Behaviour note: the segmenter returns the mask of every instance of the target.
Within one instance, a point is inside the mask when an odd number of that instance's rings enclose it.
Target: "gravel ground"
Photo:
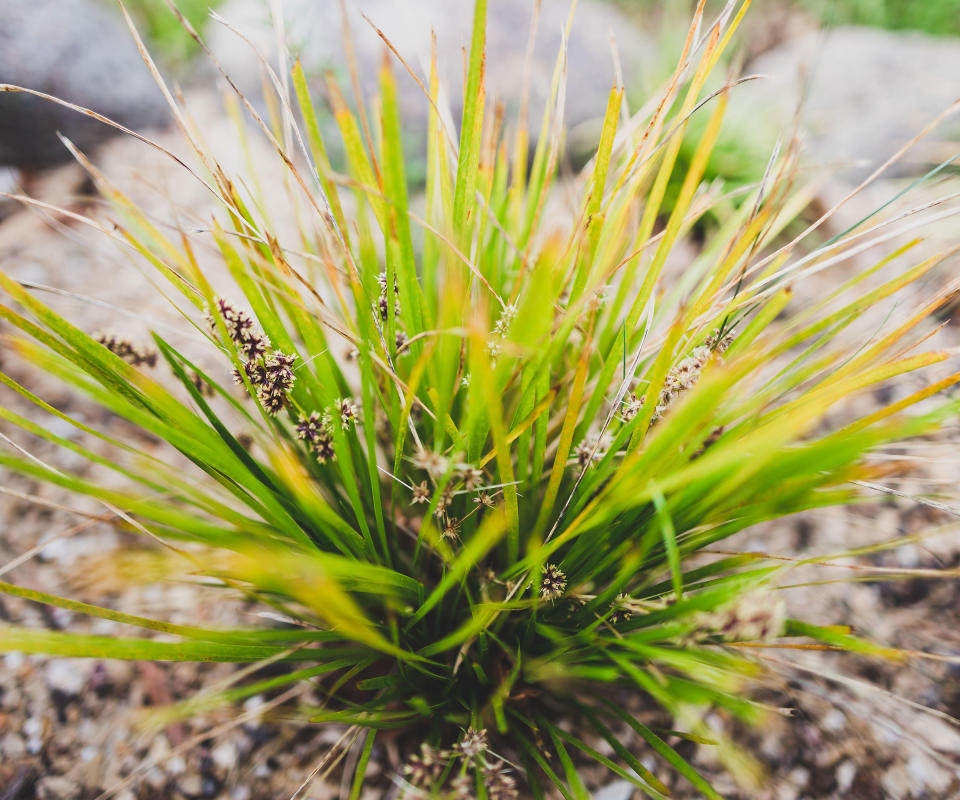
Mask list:
[[[237,707],[161,727],[149,727],[149,711],[228,678],[237,669],[228,665],[126,663],[53,659],[8,654],[0,663],[0,800],[95,798],[108,789],[124,800],[135,798],[288,798],[298,789],[342,731],[336,727],[308,727],[284,718],[292,701],[313,699],[314,686],[299,686],[297,697],[258,696]],[[767,650],[771,674],[758,689],[758,698],[785,710],[761,730],[744,730],[718,713],[711,720],[760,761],[767,775],[761,786],[739,788],[719,769],[712,747],[677,743],[731,798],[785,800],[793,798],[951,798],[960,795],[960,733],[952,717],[960,715],[960,670],[943,660],[911,660],[899,665],[835,653]],[[168,584],[129,585],[115,580],[116,549],[143,545],[133,535],[115,532],[107,518],[83,520],[61,506],[100,516],[104,510],[18,476],[1,475],[7,493],[0,495],[0,576],[5,580],[131,611],[156,614],[177,622],[217,625],[248,623],[257,609],[230,600],[215,604],[197,587]],[[117,268],[123,257],[103,235],[48,214],[17,210],[0,223],[0,262],[19,278],[105,299],[121,309],[135,310],[140,321],[117,310],[62,296],[52,301],[87,330],[114,328],[136,337],[144,324],[165,325],[176,319],[136,268]],[[789,608],[803,617],[849,625],[882,643],[947,656],[960,656],[960,587],[955,580],[920,577],[892,582],[842,581],[787,590]],[[756,550],[796,557],[835,553],[905,535],[925,533],[949,522],[948,515],[904,499],[880,495],[877,502],[852,510],[830,510],[800,516],[745,533],[726,544],[730,550]],[[169,213],[165,197],[174,197],[202,226],[209,203],[202,190],[175,173],[162,157],[130,141],[114,141],[99,159],[133,196],[159,217]],[[960,565],[960,541],[953,527],[940,534],[842,564],[940,569]],[[922,457],[910,478],[891,485],[908,494],[957,483],[956,430],[895,454]],[[0,597],[0,621],[100,633],[114,632],[115,624],[88,620],[13,598]],[[3,353],[4,369],[63,408],[91,422],[100,412]],[[385,738],[374,750],[367,798],[386,796],[410,740]],[[33,188],[53,201],[94,210],[78,171],[68,168]],[[76,466],[70,455],[16,435],[5,425],[2,430],[39,457],[62,467]],[[630,790],[595,771],[585,766],[584,776],[605,800],[627,800]],[[792,573],[791,583],[863,576],[843,567],[818,567]],[[210,98],[199,98],[208,138],[229,139]],[[335,797],[341,786],[338,770],[328,782],[310,781],[300,796],[320,800]],[[796,304],[816,295],[833,275],[796,287]],[[916,386],[909,379],[865,402],[881,403]],[[939,345],[956,347],[960,339],[950,326],[936,335]],[[134,436],[119,420],[97,417],[118,435]],[[950,276],[946,268],[918,291],[928,292]],[[25,413],[25,403],[4,392],[4,405]],[[675,797],[696,797],[676,781]],[[39,506],[16,494],[40,496],[48,505]],[[177,135],[165,133],[161,140],[176,148]],[[158,443],[141,438],[136,444],[149,451]],[[255,157],[270,158],[254,144]],[[650,754],[631,741],[644,760]],[[656,767],[668,784],[675,778]]]

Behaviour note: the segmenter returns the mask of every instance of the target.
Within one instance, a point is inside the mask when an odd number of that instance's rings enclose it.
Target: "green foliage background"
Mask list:
[[[814,13],[827,25],[855,24],[872,26],[896,30],[917,30],[939,35],[960,35],[960,0],[800,0],[794,4]]]
[[[774,13],[778,7],[799,9],[814,15],[825,25],[863,25],[894,30],[917,30],[939,35],[960,35],[960,0],[778,0],[774,2],[758,3],[756,11],[762,13]],[[687,2],[674,2],[670,0],[613,0],[625,9],[646,12],[650,11],[676,13],[681,19],[687,17],[696,4],[694,0]],[[712,5],[721,6],[720,0],[713,0]]]

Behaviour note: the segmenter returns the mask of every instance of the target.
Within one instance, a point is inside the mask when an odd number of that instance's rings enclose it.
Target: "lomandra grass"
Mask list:
[[[168,447],[149,454],[61,411],[6,374],[4,385],[78,431],[77,439],[3,409],[2,418],[122,476],[124,489],[48,465],[12,448],[0,453],[3,467],[99,501],[118,527],[166,544],[153,569],[204,582],[212,603],[235,596],[271,609],[261,626],[226,630],[173,624],[2,583],[7,593],[128,625],[132,635],[100,636],[8,626],[0,629],[0,650],[101,658],[249,662],[231,687],[186,701],[168,713],[187,713],[310,682],[326,699],[293,709],[307,722],[341,724],[344,734],[316,768],[325,775],[353,754],[352,799],[359,796],[373,748],[389,732],[408,760],[392,777],[409,796],[589,796],[576,765],[595,760],[651,797],[666,796],[665,770],[676,770],[705,797],[720,796],[666,741],[676,734],[704,743],[723,741],[704,721],[707,708],[759,722],[768,708],[749,697],[750,680],[762,671],[758,645],[823,645],[881,656],[891,653],[826,620],[789,620],[775,589],[787,563],[756,554],[720,555],[710,549],[740,530],[807,509],[855,501],[881,470],[865,458],[872,448],[933,430],[956,407],[934,399],[960,376],[943,379],[868,415],[856,415],[856,399],[888,379],[944,361],[943,353],[920,352],[928,318],[951,294],[947,290],[912,311],[901,303],[870,336],[845,336],[854,322],[927,274],[947,255],[926,258],[881,280],[889,261],[909,258],[914,240],[863,268],[848,265],[921,224],[934,205],[888,223],[872,219],[824,244],[821,219],[804,228],[797,221],[811,194],[798,178],[794,148],[776,149],[758,183],[730,206],[721,186],[700,185],[735,79],[709,95],[702,89],[750,3],[731,2],[712,25],[698,8],[675,74],[645,106],[628,113],[621,88],[612,88],[596,155],[574,180],[561,185],[564,55],[559,53],[549,102],[530,159],[526,125],[506,122],[484,97],[485,0],[476,0],[459,127],[441,106],[436,57],[421,84],[430,119],[424,196],[408,196],[392,56],[384,60],[376,102],[352,110],[332,81],[329,93],[347,164],[332,169],[303,71],[273,78],[270,122],[247,109],[279,157],[270,181],[283,184],[299,236],[282,242],[250,175],[227,175],[170,91],[167,96],[199,164],[193,172],[220,205],[211,231],[171,234],[158,226],[77,152],[115,211],[110,222],[84,219],[122,242],[168,283],[185,329],[219,364],[204,371],[158,333],[148,343],[75,327],[10,276],[0,276],[10,302],[0,312],[20,333],[6,343],[31,363]],[[667,215],[660,208],[693,114],[708,118]],[[791,302],[791,287],[839,264],[848,269],[832,291],[798,307]],[[683,246],[691,227],[720,200],[734,209],[696,250]],[[227,278],[214,280],[197,263],[198,236],[214,247]],[[639,718],[659,705],[673,729],[652,729]],[[848,397],[847,416],[830,413]]]

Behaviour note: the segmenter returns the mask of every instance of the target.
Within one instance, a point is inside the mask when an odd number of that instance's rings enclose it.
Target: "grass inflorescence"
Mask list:
[[[878,445],[935,429],[948,406],[907,413],[957,378],[945,379],[868,416],[828,417],[838,402],[947,356],[919,351],[927,319],[949,292],[906,314],[902,308],[866,343],[842,335],[860,316],[930,272],[945,256],[925,258],[885,281],[875,280],[884,262],[849,274],[835,291],[799,309],[791,305],[792,285],[888,239],[889,226],[873,220],[826,244],[805,248],[822,219],[788,239],[806,202],[792,146],[776,150],[760,181],[683,265],[674,261],[686,234],[723,197],[723,187],[700,185],[735,80],[708,96],[703,89],[749,4],[732,2],[707,25],[701,2],[674,74],[649,104],[629,112],[621,87],[612,88],[595,158],[560,191],[564,55],[558,55],[552,93],[532,152],[524,118],[509,125],[484,96],[485,0],[476,0],[459,134],[441,111],[436,59],[422,82],[430,115],[425,195],[408,197],[393,63],[385,59],[376,103],[351,110],[335,85],[329,91],[346,159],[342,172],[332,169],[305,76],[294,64],[289,96],[281,79],[270,123],[250,111],[279,156],[271,181],[284,181],[296,242],[282,241],[251,181],[228,175],[194,132],[185,110],[167,93],[200,165],[195,173],[219,203],[218,220],[205,235],[229,276],[216,279],[198,265],[194,235],[165,233],[78,153],[115,210],[114,234],[170,283],[187,331],[219,358],[218,368],[202,370],[157,331],[150,346],[79,330],[8,275],[0,280],[11,301],[0,314],[23,335],[10,342],[22,356],[182,455],[185,461],[142,454],[47,404],[8,375],[5,386],[76,428],[95,446],[67,440],[7,410],[2,417],[124,476],[130,488],[114,488],[11,451],[0,452],[0,465],[102,502],[119,526],[170,544],[164,568],[208,579],[213,600],[226,591],[270,607],[284,625],[227,630],[178,625],[4,584],[8,592],[164,635],[112,637],[8,627],[0,635],[0,649],[115,658],[289,663],[289,670],[185,702],[178,714],[312,679],[324,688],[324,704],[298,708],[304,720],[348,725],[328,763],[332,770],[348,751],[357,754],[352,797],[357,797],[373,747],[386,730],[401,729],[409,746],[397,780],[409,794],[506,798],[556,787],[566,798],[588,796],[575,763],[593,759],[655,798],[667,788],[611,731],[625,727],[667,768],[677,770],[708,798],[718,793],[622,697],[663,708],[699,742],[713,739],[701,712],[711,706],[754,722],[766,712],[746,691],[761,663],[739,643],[812,641],[878,655],[886,652],[836,627],[789,619],[775,589],[785,565],[757,554],[715,555],[703,551],[749,526],[797,512],[858,499],[857,482],[879,476],[863,456]],[[692,114],[707,117],[668,213],[661,206]],[[603,740],[615,755],[604,756],[589,743]]]

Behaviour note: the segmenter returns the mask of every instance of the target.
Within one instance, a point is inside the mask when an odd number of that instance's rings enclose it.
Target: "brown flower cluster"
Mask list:
[[[356,422],[358,410],[357,405],[349,398],[338,398],[335,404],[335,412],[340,418],[342,427],[346,430],[351,424]]]
[[[610,623],[614,625],[629,621],[632,617],[633,613],[629,606],[630,598],[627,594],[619,593],[611,605],[611,613],[609,617]]]
[[[293,367],[297,355],[288,355],[278,351],[268,352],[271,343],[256,327],[250,315],[222,298],[216,298],[215,311],[223,321],[231,339],[244,359],[241,368],[234,369],[234,379],[240,385],[244,385],[244,377],[257,392],[257,396],[267,413],[274,415],[278,413],[286,406],[295,378]],[[213,311],[208,316],[208,321],[213,329],[217,327]]]
[[[389,302],[387,288],[387,273],[384,271],[377,276],[377,280],[380,290],[378,301],[378,308],[381,320],[385,323],[388,319],[389,307]],[[401,308],[399,298],[399,290],[396,276],[394,276],[394,284],[393,288],[395,317],[399,319],[401,312]]]
[[[376,308],[382,323],[387,322],[389,314],[389,298],[387,288],[387,274],[384,270],[376,277],[380,289]],[[408,338],[405,331],[397,327],[394,341],[396,353],[400,354],[406,350]],[[398,283],[395,274],[393,284],[394,306],[395,319],[398,326],[400,322],[401,308]]]
[[[486,354],[495,362],[501,353],[502,345],[516,316],[517,310],[515,304],[507,304],[503,308],[495,324],[491,335],[488,339],[486,346]]]
[[[407,781],[417,789],[428,789],[440,776],[451,754],[435,749],[428,744],[422,743],[420,749],[420,753],[411,755],[403,768],[403,773]]]
[[[602,458],[604,454],[600,448],[600,441],[595,437],[589,437],[581,442],[574,450],[574,457],[580,469],[584,469],[591,465]]]
[[[690,354],[675,365],[668,373],[657,399],[657,404],[651,420],[651,426],[659,421],[667,410],[682,394],[695,386],[701,375],[703,368],[712,360],[722,355],[733,341],[732,335],[721,336],[719,329],[708,336],[702,345],[695,348]],[[645,396],[638,397],[634,394],[622,402],[621,417],[626,421],[632,420],[639,412],[645,401]]]
[[[331,420],[328,414],[321,415],[317,412],[312,412],[308,417],[301,416],[295,427],[298,438],[304,441],[308,448],[314,455],[319,463],[324,463],[335,458]]]
[[[519,796],[515,778],[510,774],[502,760],[499,760],[484,766],[482,772],[484,784],[489,800],[512,800]]]
[[[244,373],[252,386],[256,388],[258,398],[268,414],[275,415],[285,407],[295,380],[293,365],[296,359],[296,355],[289,355],[276,351],[256,361],[248,361],[243,364]],[[242,383],[238,371],[235,371],[235,379]]]
[[[567,584],[565,573],[555,565],[549,563],[544,565],[541,576],[540,593],[541,600],[553,600],[559,597],[565,592]]]
[[[478,773],[490,800],[515,800],[519,795],[515,779],[502,759],[488,760],[490,754],[486,730],[469,727],[452,750],[437,749],[425,743],[421,744],[419,752],[411,755],[401,771],[408,785],[400,794],[400,798],[415,797],[443,797],[452,800],[464,800],[475,797],[476,777]],[[447,769],[456,758],[461,761],[462,769]],[[456,772],[447,782],[443,780],[445,773]]]
[[[96,341],[127,362],[136,367],[146,366],[153,369],[157,364],[158,354],[156,350],[147,346],[135,345],[127,339],[112,333],[101,332],[94,336]]]
[[[734,603],[712,612],[699,615],[699,626],[702,633],[718,635],[727,641],[768,641],[782,634],[786,618],[786,608],[782,597],[774,596],[770,591],[756,590],[739,597]]]
[[[453,468],[454,472],[450,480],[436,498],[433,514],[439,521],[442,538],[457,541],[461,525],[466,518],[484,509],[496,507],[495,498],[499,491],[492,493],[481,488],[485,477],[483,471],[469,464],[457,463],[446,456],[421,448],[410,460],[413,466],[427,473],[429,481],[435,485],[433,490],[426,479],[410,485],[411,495],[410,505],[429,504],[441,479]],[[475,493],[472,502],[474,509],[461,518],[453,513],[458,494]]]
[[[270,346],[269,340],[257,328],[251,316],[244,310],[235,306],[223,298],[214,298],[215,309],[224,323],[231,339],[237,346],[238,350],[248,362],[254,362],[264,357]],[[216,321],[211,311],[208,315],[208,321],[213,329],[216,330]]]

